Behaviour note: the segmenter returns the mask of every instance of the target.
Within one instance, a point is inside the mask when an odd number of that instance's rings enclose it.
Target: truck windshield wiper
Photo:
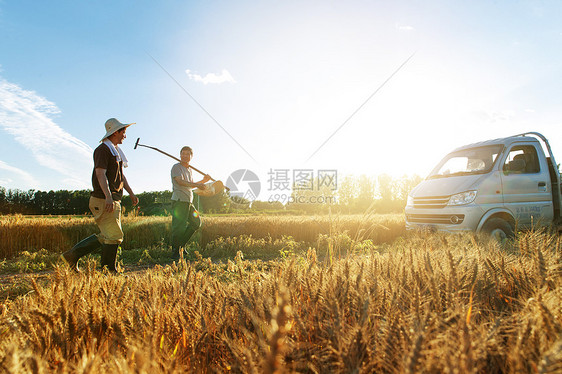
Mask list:
[[[471,171],[464,171],[462,172],[458,172],[449,174],[449,176],[458,176],[469,175],[476,174],[479,172]]]
[[[457,176],[472,175],[477,174],[481,174],[487,172],[484,170],[480,170],[478,171],[468,171],[458,172],[447,174],[436,174],[428,177],[428,179],[435,179],[452,177]]]

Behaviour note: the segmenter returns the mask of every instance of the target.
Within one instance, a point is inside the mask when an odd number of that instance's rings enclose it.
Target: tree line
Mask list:
[[[364,175],[358,176],[346,176],[338,184],[337,190],[332,190],[328,188],[322,188],[318,191],[314,190],[293,190],[292,195],[292,202],[287,206],[313,214],[333,212],[351,214],[360,214],[368,211],[376,213],[385,213],[402,212],[406,204],[409,192],[423,179],[418,175],[410,176],[406,175],[396,178],[386,174],[373,177]],[[311,204],[316,200],[318,204]]]
[[[294,186],[287,194],[272,194],[267,201],[250,201],[240,197],[232,198],[225,194],[208,197],[200,197],[194,194],[194,204],[202,213],[250,213],[254,212],[323,214],[328,212],[351,213],[362,213],[369,209],[374,212],[380,213],[401,212],[406,204],[408,192],[423,179],[418,176],[403,176],[397,179],[385,174],[376,177],[362,176],[345,176],[336,189],[327,188],[313,189],[301,189]],[[90,190],[25,191],[0,187],[0,214],[51,215],[89,215],[89,206]],[[125,214],[156,215],[168,215],[171,207],[171,190],[139,193],[139,206],[134,208],[128,195],[123,197],[122,204]]]
[[[0,186],[0,214],[50,215],[85,215],[89,214],[89,202],[91,190],[78,190],[70,191],[66,190],[50,191],[49,192],[32,190],[24,191],[16,189],[7,189]],[[163,202],[171,200],[171,191],[159,191],[157,192],[147,192],[138,194],[139,202],[139,207],[143,207],[142,213],[148,215],[155,215],[165,213],[159,209]],[[130,212],[134,210],[129,196],[124,196],[122,202],[125,212]]]

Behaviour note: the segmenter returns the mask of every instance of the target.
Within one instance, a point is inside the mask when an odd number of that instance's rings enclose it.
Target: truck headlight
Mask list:
[[[448,205],[464,205],[472,203],[475,199],[477,195],[477,191],[469,191],[465,192],[453,195],[450,198]]]
[[[414,198],[412,196],[408,195],[407,199],[407,203],[406,206],[413,206],[414,204]]]

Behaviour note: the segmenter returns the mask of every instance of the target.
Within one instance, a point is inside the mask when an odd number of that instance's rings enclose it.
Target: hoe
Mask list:
[[[197,189],[194,192],[202,196],[212,196],[218,193],[221,193],[225,188],[227,191],[231,191],[228,187],[224,186],[222,182],[219,179],[218,181],[212,178],[209,179],[214,182],[207,184],[205,190]],[[151,149],[163,154],[181,163],[181,160],[174,156],[155,147],[144,145],[139,143],[140,139],[138,137],[134,147],[135,151],[139,146]],[[189,165],[190,168],[203,175],[207,174],[191,165]]]

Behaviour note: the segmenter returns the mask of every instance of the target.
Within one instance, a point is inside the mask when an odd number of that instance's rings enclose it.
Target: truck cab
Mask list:
[[[460,147],[454,150],[443,158],[427,177],[410,192],[405,210],[406,228],[410,230],[423,228],[448,232],[486,232],[500,239],[511,236],[515,230],[548,225],[560,218],[560,174],[547,139],[539,133],[531,132],[498,139],[489,140]],[[546,155],[541,142],[546,150]]]

